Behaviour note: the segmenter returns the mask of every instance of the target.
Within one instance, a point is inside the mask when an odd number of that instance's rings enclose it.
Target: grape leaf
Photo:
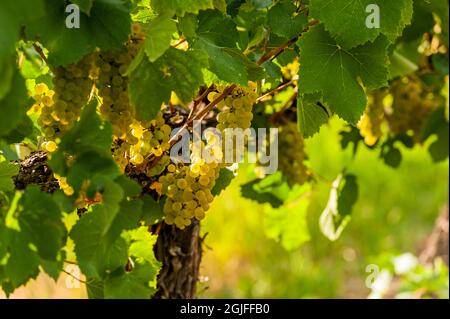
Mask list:
[[[402,159],[402,155],[399,149],[394,145],[396,140],[395,138],[390,138],[384,142],[381,147],[380,156],[383,160],[385,164],[393,168],[398,168],[401,163]]]
[[[214,7],[214,2],[218,2],[213,0],[151,0],[151,7],[157,12],[161,14],[166,14],[170,15],[177,14],[178,16],[182,16],[186,13],[193,13],[197,14],[200,10],[213,9]]]
[[[14,183],[12,177],[18,174],[19,170],[18,166],[10,163],[6,161],[2,162],[0,162],[0,192],[3,192],[10,191],[14,190]]]
[[[90,12],[92,8],[94,1],[95,0],[71,0],[72,3],[78,5],[81,11],[87,14],[88,15],[90,15]]]
[[[149,286],[149,282],[154,279],[154,270],[145,263],[143,264],[137,263],[132,271],[128,272],[124,270],[119,270],[118,273],[114,273],[105,280],[104,289],[104,297],[114,299],[149,299],[155,291],[155,289]]]
[[[301,49],[300,60],[301,67],[299,76],[303,83],[299,88],[299,94],[322,92],[324,101],[330,108],[332,112],[337,114],[349,123],[356,125],[362,114],[367,104],[367,98],[363,89],[357,80],[360,79],[369,88],[374,89],[387,85],[386,49],[388,45],[386,37],[380,37],[373,43],[369,43],[351,50],[346,50],[339,46],[323,28],[322,25],[314,27],[301,38],[298,43]]]
[[[275,174],[269,175],[262,179],[256,179],[245,184],[241,185],[241,195],[245,198],[250,199],[262,204],[269,203],[272,207],[277,208],[283,205],[284,201],[288,198],[290,189],[282,173],[278,171]]]
[[[57,205],[49,194],[40,191],[38,187],[34,186],[29,186],[21,199],[21,202],[23,207],[18,218],[21,231],[29,234],[30,240],[36,247],[41,258],[48,260],[55,260],[65,241],[66,232],[65,227],[62,221],[62,215]]]
[[[138,220],[142,213],[142,202],[138,200],[128,200],[125,196],[124,190],[117,183],[111,182],[107,182],[103,194],[103,205],[98,205],[93,207],[91,212],[86,213],[71,230],[70,235],[75,244],[75,252],[81,269],[88,277],[101,278],[107,273],[114,272],[118,267],[126,265],[127,260],[127,245],[124,239],[120,237],[123,230],[131,229],[137,226]]]
[[[90,187],[87,194],[90,196],[97,190],[101,189],[105,181],[115,179],[120,173],[118,168],[112,157],[110,149],[112,142],[112,127],[110,123],[102,121],[96,111],[97,101],[93,100],[84,109],[78,122],[63,137],[59,146],[58,151],[54,153],[49,161],[50,167],[57,173],[62,176],[66,176],[70,185],[78,192],[85,180],[90,180]],[[73,157],[73,161],[70,167],[67,165],[65,156],[69,154]]]
[[[186,14],[185,16],[179,19],[178,26],[181,32],[185,37],[185,38],[189,40],[193,39],[196,35],[196,31],[198,26],[198,21],[197,16],[196,16],[192,14]]]
[[[392,42],[401,35],[405,26],[410,24],[412,18],[413,8],[413,0],[385,0],[381,1],[365,0],[352,1],[344,0],[310,0],[310,16],[319,20],[324,24],[326,29],[330,32],[340,45],[347,49],[352,48],[370,41],[374,41],[382,33]],[[380,28],[369,28],[366,24],[366,19],[370,19],[370,15],[372,11],[365,12],[369,5],[375,5],[379,6]]]
[[[291,0],[283,0],[279,2],[269,10],[267,16],[268,26],[272,32],[282,37],[291,38],[300,34],[305,27],[308,22],[308,19],[306,15],[302,13],[295,15],[297,9]]]
[[[24,0],[2,0],[0,4],[0,73],[2,76],[0,79],[0,100],[2,100],[7,92],[9,92],[13,84],[11,83],[16,65],[14,56],[15,54],[15,42],[19,40],[20,36],[21,27],[32,20],[37,19],[45,14],[43,4],[41,0],[32,1]]]
[[[172,35],[174,33],[177,31],[176,22],[169,17],[165,16],[158,16],[149,23],[147,34],[144,45],[146,53],[150,61],[153,62],[157,60],[170,46]]]
[[[111,274],[105,281],[104,290],[104,294],[105,298],[150,298],[155,291],[156,285],[156,279],[162,264],[156,260],[153,250],[153,247],[156,242],[157,236],[151,235],[146,227],[141,227],[126,232],[121,236],[125,239],[129,246],[128,252],[129,256],[133,261],[133,267],[130,272],[121,269],[116,272]]]
[[[51,0],[44,0],[46,15],[42,18],[27,24],[26,32],[29,39],[38,39],[49,51],[48,59],[51,65],[56,66],[65,65],[76,62],[89,53],[93,51],[98,47],[104,50],[120,50],[126,41],[130,32],[131,22],[129,11],[129,6],[120,0],[98,0],[94,1],[89,16],[84,13],[80,13],[80,28],[67,28],[65,23],[67,15],[64,1],[55,2]]]
[[[422,142],[425,142],[430,136],[435,135],[437,139],[430,144],[429,148],[429,152],[434,162],[444,161],[449,155],[449,124],[446,119],[445,112],[446,112],[444,107],[440,107],[433,112],[428,118],[424,127],[421,138]]]
[[[329,116],[328,112],[325,107],[321,104],[319,104],[321,99],[320,94],[308,94],[297,99],[297,114],[299,130],[302,134],[304,138],[309,138],[318,133],[322,125],[326,124],[329,120]]]
[[[98,101],[92,100],[83,110],[79,120],[72,129],[67,132],[63,137],[59,146],[60,150],[74,154],[81,153],[87,150],[104,151],[109,151],[112,143],[112,127],[107,123],[102,121],[96,110],[97,108]]]
[[[339,238],[350,220],[351,211],[358,197],[358,185],[356,181],[356,176],[349,174],[344,175],[340,174],[333,183],[330,193],[328,204],[320,216],[319,224],[321,231],[329,240],[334,241]]]
[[[164,216],[163,208],[164,204],[164,200],[157,201],[155,200],[150,196],[149,195],[145,195],[142,200],[143,200],[143,219],[147,226],[148,225],[152,225],[163,219],[165,215]]]
[[[11,84],[11,88],[7,94],[0,101],[0,114],[3,116],[0,116],[0,137],[1,137],[6,135],[20,124],[26,114],[27,109],[31,104],[27,92],[25,85],[25,81],[18,70],[15,70],[12,80]]]
[[[211,193],[215,196],[219,196],[222,191],[228,187],[234,178],[235,177],[232,171],[228,169],[224,168],[220,170],[218,179],[216,181],[215,185],[212,190]]]
[[[226,13],[227,7],[227,5],[226,0],[213,0],[213,2],[214,8],[222,12]]]
[[[302,197],[302,195],[292,201],[289,201],[278,208],[270,208],[266,210],[264,222],[266,237],[278,240],[286,250],[291,251],[297,248],[310,239],[307,223],[307,211],[309,204],[309,196],[304,195],[309,191],[306,186]]]
[[[263,69],[248,59],[237,47],[239,36],[236,28],[236,24],[228,17],[219,12],[209,10],[199,15],[199,20],[197,32],[198,37],[193,43],[194,48],[198,49],[207,53],[209,57],[209,71],[215,73],[219,79],[231,83],[237,83],[246,86],[249,80],[256,80],[260,78],[263,73]]]
[[[140,65],[131,73],[129,86],[130,96],[133,103],[136,107],[139,118],[143,120],[149,120],[153,118],[161,108],[162,103],[169,101],[171,91],[175,92],[182,102],[187,103],[194,97],[200,86],[204,83],[202,69],[207,64],[206,57],[203,53],[196,50],[192,50],[185,52],[174,48],[170,48],[160,58],[153,63],[146,59],[142,60]],[[152,94],[148,94],[148,88],[153,88]]]
[[[29,240],[26,233],[17,231],[17,230],[7,228],[7,243],[9,247],[9,252],[10,254],[4,269],[5,276],[9,282],[9,288],[7,292],[11,292],[16,288],[24,284],[29,280],[37,277],[39,270],[39,257],[36,252],[29,247]],[[2,283],[3,289],[5,289],[5,283]]]

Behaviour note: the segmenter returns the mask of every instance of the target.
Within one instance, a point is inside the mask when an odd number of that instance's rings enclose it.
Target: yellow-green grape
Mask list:
[[[304,150],[304,142],[303,138],[299,132],[296,124],[292,122],[279,127],[278,145],[279,153],[279,169],[286,177],[289,185],[296,185],[294,184],[303,185],[307,180],[309,175],[307,167],[304,162],[306,158]]]
[[[363,115],[357,125],[358,128],[362,137],[364,137],[364,141],[366,145],[371,146],[375,145],[377,141],[381,138],[383,134],[382,130],[382,126],[384,119],[384,99],[387,93],[383,91],[374,91],[369,97],[369,102],[367,107]]]
[[[36,84],[34,89],[35,93],[32,97],[35,102],[28,112],[29,115],[34,113],[35,114],[40,114],[41,111],[43,107],[50,107],[54,104],[53,97],[55,93],[54,91],[49,89],[47,85],[44,83],[39,83],[37,84]]]
[[[231,94],[226,97],[220,108],[221,112],[218,114],[217,119],[218,123],[217,127],[221,132],[228,128],[237,128],[246,129],[250,127],[253,117],[252,110],[253,106],[256,102],[257,97],[256,88],[256,83],[250,82],[248,87],[236,87]],[[216,96],[222,92],[224,88],[219,88],[219,93],[213,92],[208,95],[208,99],[213,100]]]
[[[43,145],[44,149],[48,152],[52,153],[56,151],[57,147],[57,144],[53,141],[47,141],[49,142],[44,142]]]
[[[67,179],[66,177],[62,177],[56,174],[54,174],[54,177],[58,180],[60,188],[67,196],[72,196],[74,193],[74,189],[67,183]]]
[[[287,80],[291,80],[296,76],[297,76],[299,72],[300,66],[298,59],[296,58],[295,60],[290,63],[289,63],[285,66],[282,67],[281,70],[283,77]]]
[[[93,85],[93,79],[91,76],[91,71],[94,65],[95,54],[91,54],[86,56],[78,62],[64,67],[57,67],[54,71],[54,76],[53,81],[54,91],[49,90],[45,84],[41,83],[36,86],[35,91],[39,98],[40,107],[34,109],[40,111],[38,123],[43,129],[46,139],[53,140],[66,132],[76,121],[80,115],[83,107],[88,101],[90,96]]]
[[[211,192],[219,175],[220,166],[217,162],[208,163],[200,157],[198,152],[191,152],[191,164],[178,164],[176,165],[172,163],[167,166],[166,174],[160,176],[158,181],[161,185],[161,195],[166,195],[167,197],[164,207],[164,212],[166,216],[165,220],[167,224],[174,225],[178,228],[182,229],[191,224],[193,217],[201,221],[205,216],[205,214],[214,198]]]
[[[165,123],[162,113],[159,112],[154,119],[146,123],[142,123],[135,120],[128,126],[128,130],[124,137],[120,139],[116,138],[115,143],[116,147],[113,148],[113,157],[123,172],[129,163],[136,166],[140,166],[143,172],[149,177],[155,176],[162,173],[170,162],[170,158],[167,153],[170,147],[169,142],[171,131],[171,127]],[[149,165],[156,157],[160,158],[155,165]]]
[[[103,117],[112,123],[115,137],[119,138],[124,138],[127,134],[130,125],[132,124],[135,117],[135,109],[130,103],[128,91],[128,77],[125,75],[131,62],[136,55],[144,40],[144,35],[141,30],[139,24],[132,25],[132,33],[129,37],[126,52],[102,52],[98,55],[97,64],[99,72],[98,81],[98,85],[99,95],[102,99],[102,103],[100,107],[100,112]]]
[[[439,102],[432,93],[428,92],[421,82],[417,79],[410,78],[398,81],[393,84],[390,89],[392,96],[392,106],[388,113],[387,118],[390,131],[395,134],[406,133],[410,133],[415,141],[419,142],[423,127],[429,114],[439,106]]]
[[[112,153],[113,157],[121,172],[124,173],[127,166],[129,162],[128,154],[129,150],[129,145],[124,142],[121,140],[116,140],[113,142]]]

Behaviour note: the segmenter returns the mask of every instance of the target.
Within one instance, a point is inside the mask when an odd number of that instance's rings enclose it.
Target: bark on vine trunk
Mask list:
[[[178,229],[172,225],[162,224],[157,241],[154,248],[156,258],[163,263],[162,268],[158,277],[157,287],[157,291],[153,298],[156,299],[192,299],[196,297],[196,286],[199,275],[199,270],[202,254],[202,240],[200,236],[200,224],[196,219],[190,226],[183,230]]]

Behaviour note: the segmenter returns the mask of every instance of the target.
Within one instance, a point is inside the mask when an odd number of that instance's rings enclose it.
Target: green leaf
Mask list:
[[[87,150],[109,151],[112,143],[112,127],[106,122],[102,121],[96,110],[97,109],[98,101],[92,100],[83,110],[79,121],[75,124],[73,128],[64,135],[59,146],[60,150],[74,154],[81,153]]]
[[[146,264],[142,265],[138,263],[135,266],[133,270],[129,272],[123,270],[110,276],[105,280],[104,291],[104,297],[114,299],[149,299],[155,291],[155,289],[149,286],[149,282],[154,279],[154,271]]]
[[[237,83],[241,85],[247,85],[248,79],[247,71],[244,63],[239,59],[237,59],[230,54],[230,51],[227,52],[224,47],[218,47],[214,44],[204,39],[199,39],[201,40],[197,41],[195,47],[206,52],[209,57],[210,70],[214,73],[222,80],[231,83]]]
[[[178,16],[182,16],[186,13],[193,13],[197,14],[200,10],[213,9],[215,0],[151,0],[151,7],[157,12],[161,14],[166,14],[170,15],[177,14]]]
[[[172,34],[177,31],[176,22],[167,16],[158,16],[149,23],[147,34],[144,45],[146,53],[150,61],[152,62],[156,61],[159,57],[163,55],[166,50],[170,47],[170,43],[172,38]]]
[[[48,260],[55,260],[59,251],[65,243],[66,230],[62,220],[62,215],[57,205],[53,200],[51,195],[41,192],[37,186],[29,186],[21,199],[21,203],[23,207],[18,219],[20,227],[22,232],[26,232],[30,237],[30,241],[35,245],[41,258]]]
[[[329,106],[332,111],[347,121],[354,125],[358,122],[367,104],[367,97],[359,82],[359,78],[365,86],[371,89],[375,89],[387,85],[387,63],[386,50],[388,43],[385,37],[380,37],[373,43],[369,43],[351,50],[346,50],[339,46],[321,26],[315,26],[298,41],[301,50],[300,61],[301,67],[299,76],[303,83],[299,88],[299,94],[322,92],[325,103]]]
[[[434,162],[439,162],[445,160],[449,155],[449,124],[446,119],[445,112],[446,112],[444,107],[440,107],[433,112],[428,118],[424,129],[422,133],[421,140],[424,142],[429,138],[434,135],[436,136],[436,140],[431,143],[429,147],[429,152]]]
[[[8,237],[9,251],[10,255],[5,266],[5,273],[7,278],[9,279],[12,290],[26,283],[31,279],[36,278],[39,273],[39,258],[36,252],[29,247],[29,240],[25,233],[11,229],[7,229]]]
[[[328,204],[320,216],[319,225],[322,232],[329,240],[334,241],[338,239],[350,220],[351,216],[350,216],[352,208],[358,197],[358,186],[356,182],[356,176],[348,174],[350,175],[339,175],[333,183],[329,198]]]
[[[28,39],[38,39],[49,51],[48,57],[50,64],[54,66],[65,65],[76,62],[89,53],[95,50],[97,47],[103,50],[118,50],[122,49],[123,45],[127,40],[130,32],[131,22],[129,11],[129,6],[120,0],[98,0],[94,1],[89,16],[84,13],[80,13],[80,28],[67,28],[65,22],[68,14],[65,11],[65,5],[64,1],[55,2],[51,0],[44,0],[46,14],[43,18],[28,24],[26,31]]]
[[[336,38],[337,42],[345,48],[349,49],[365,43],[369,41],[373,41],[382,33],[392,42],[401,35],[404,28],[411,22],[413,10],[413,0],[397,0],[393,1],[387,0],[380,1],[366,0],[351,1],[345,0],[310,0],[310,13],[311,17],[318,19],[324,24],[326,29]],[[379,7],[380,28],[370,28],[366,26],[366,19],[370,20],[371,11],[366,13],[366,8],[373,3]]]
[[[309,204],[309,195],[307,194],[309,191],[308,187],[304,187],[303,194],[292,201],[286,203],[280,207],[267,209],[264,222],[266,236],[279,241],[284,248],[289,251],[297,249],[304,243],[310,240],[310,237],[307,222],[307,211]]]
[[[352,153],[354,157],[355,156],[359,145],[359,143],[363,143],[363,138],[360,134],[358,128],[353,126],[347,125],[345,130],[344,130],[340,132],[341,142],[340,140],[341,147],[344,151],[348,146],[352,145],[353,147]]]
[[[157,201],[154,199],[149,195],[145,195],[142,200],[143,200],[144,204],[143,205],[143,219],[146,225],[152,225],[160,221],[164,218],[165,215],[163,211],[164,202],[163,200]]]
[[[173,90],[184,103],[188,103],[196,94],[200,86],[204,83],[202,69],[206,64],[206,56],[201,52],[195,50],[185,51],[178,50],[174,48],[170,48],[166,53],[153,63],[145,59],[143,59],[140,65],[131,73],[129,87],[131,100],[136,107],[139,118],[143,120],[149,120],[153,118],[161,108],[162,103],[169,101],[171,92]],[[148,94],[149,86],[153,89],[152,94]]]
[[[395,139],[393,139],[389,138],[388,140],[383,143],[381,147],[380,156],[383,160],[385,164],[393,168],[398,168],[401,163],[402,159],[402,155],[399,149],[394,145],[395,141]]]
[[[27,109],[31,104],[27,92],[25,85],[25,81],[18,70],[15,70],[12,80],[11,84],[11,88],[7,94],[0,101],[0,137],[5,136],[20,124],[26,114]]]
[[[164,76],[156,63],[152,63],[146,59],[143,59],[137,68],[131,72],[129,82],[129,92],[131,101],[135,105],[137,113],[137,117],[142,120],[147,121],[153,119],[160,110],[163,102],[170,100],[171,90],[162,79],[164,79]],[[148,94],[148,88],[152,88],[152,94]]]
[[[72,3],[78,5],[81,11],[89,15],[93,5],[94,1],[95,0],[71,0]]]
[[[239,35],[236,28],[236,24],[227,16],[217,11],[208,10],[199,15],[199,19],[197,33],[198,37],[194,43],[193,47],[208,54],[209,58],[209,66],[208,70],[216,74],[219,79],[231,83],[235,83],[246,86],[249,80],[255,80],[260,79],[263,73],[263,69],[250,60],[236,47],[239,40]]]
[[[411,61],[400,53],[395,50],[391,54],[390,58],[389,71],[390,79],[392,79],[398,77],[405,76],[413,73],[419,69],[418,65]]]
[[[327,123],[329,119],[329,115],[327,110],[320,102],[321,98],[320,94],[307,94],[303,95],[300,95],[297,101],[297,114],[299,130],[302,133],[303,137],[308,138],[313,136],[320,131],[321,126]]]
[[[228,169],[224,168],[220,170],[218,179],[216,181],[215,185],[212,190],[211,192],[214,196],[218,196],[224,190],[228,187],[235,176],[233,172]]]
[[[13,164],[6,161],[2,162],[0,162],[0,192],[2,192],[13,191],[15,187],[14,184],[12,177],[17,175],[19,172],[19,168],[18,166]]]
[[[20,38],[21,27],[30,22],[41,17],[45,14],[42,0],[31,1],[25,0],[2,0],[0,4],[0,73],[2,76],[0,79],[0,100],[2,100],[7,92],[13,87],[11,82],[16,68],[15,51],[15,44]]]
[[[134,260],[134,265],[131,271],[126,271],[122,269],[112,274],[105,280],[104,293],[105,298],[150,298],[155,291],[156,281],[156,277],[161,267],[161,263],[156,260],[153,250],[153,247],[156,242],[157,236],[151,235],[146,227],[141,227],[136,229],[125,232],[123,236],[129,245],[128,255]]]
[[[227,5],[226,0],[213,0],[213,2],[214,8],[222,12],[226,13],[227,7]]]
[[[272,207],[277,208],[283,205],[284,201],[288,198],[290,192],[290,188],[281,172],[276,172],[275,174],[269,175],[262,179],[256,179],[245,184],[241,185],[241,195],[245,198],[250,199],[262,204],[269,203]]]
[[[112,125],[108,122],[104,122],[96,112],[97,105],[97,101],[91,101],[84,109],[78,122],[63,136],[57,152],[53,154],[49,162],[50,167],[57,173],[62,176],[66,176],[70,185],[78,192],[85,180],[91,180],[90,187],[87,194],[90,196],[102,187],[105,181],[115,179],[120,173],[118,168],[112,157],[110,149],[112,144]],[[66,155],[70,154],[73,158],[70,168],[66,162]]]
[[[359,192],[358,188],[357,179],[355,175],[349,174],[345,174],[342,182],[343,186],[340,187],[338,200],[338,210],[341,216],[345,216],[350,214],[354,205],[358,198],[358,192]]]
[[[181,32],[188,40],[192,39],[197,36],[196,35],[196,31],[198,26],[198,21],[197,16],[196,16],[192,14],[187,14],[183,17],[178,19],[180,20],[179,21],[178,26]]]
[[[269,10],[267,16],[268,26],[272,32],[282,37],[291,38],[300,34],[306,26],[308,22],[308,19],[306,15],[302,13],[297,14],[296,12],[297,8],[296,7],[291,0],[283,0],[279,2]]]
[[[89,277],[102,278],[107,274],[115,271],[126,264],[128,255],[127,250],[127,245],[124,239],[120,237],[122,231],[131,229],[137,226],[139,218],[142,213],[142,202],[138,200],[129,200],[124,198],[125,194],[124,190],[116,183],[112,182],[107,182],[103,197],[103,204],[94,206],[91,212],[86,213],[71,230],[70,237],[74,240],[75,246],[75,251],[79,265],[84,274]]]

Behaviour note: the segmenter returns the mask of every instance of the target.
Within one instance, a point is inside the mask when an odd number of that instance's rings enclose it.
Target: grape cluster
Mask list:
[[[252,110],[253,106],[256,102],[257,97],[256,88],[256,83],[250,82],[248,87],[237,87],[222,101],[216,106],[220,111],[217,117],[218,124],[217,127],[221,132],[228,128],[240,128],[245,129],[250,127],[253,117]],[[222,93],[225,87],[219,87],[217,92],[213,92],[209,93],[208,98],[209,101],[213,101],[218,96]]]
[[[238,128],[244,130],[250,128],[253,117],[252,110],[257,98],[256,87],[256,83],[250,81],[248,87],[237,87],[223,100],[216,105],[219,110],[217,117],[218,123],[216,127],[222,134],[222,149],[225,149],[225,145],[227,138],[227,129],[234,129]],[[217,92],[212,92],[208,94],[208,100],[213,101],[224,92],[225,87],[219,87]],[[237,163],[243,154],[240,154],[241,149],[236,149],[233,156],[236,160]],[[237,136],[233,136],[233,143],[236,145]],[[248,136],[244,135],[244,141],[247,142]],[[223,166],[229,165],[233,163],[226,163]]]
[[[178,228],[183,229],[191,224],[193,217],[201,221],[205,216],[205,214],[214,198],[211,192],[219,175],[220,165],[215,161],[206,161],[200,154],[200,148],[205,147],[202,141],[201,147],[197,149],[194,146],[191,155],[191,164],[174,164],[172,163],[167,166],[167,174],[160,176],[158,183],[153,185],[153,189],[159,189],[162,195],[166,195],[167,199],[164,205],[165,222],[170,225],[175,224]],[[215,148],[206,146],[207,150],[213,153]]]
[[[46,86],[39,83],[35,94],[46,91],[42,97],[42,106],[40,109],[40,115],[38,119],[38,123],[43,129],[46,139],[53,141],[67,131],[78,119],[81,113],[83,106],[88,102],[92,88],[94,83],[91,72],[94,60],[94,53],[86,56],[78,62],[64,67],[58,67],[53,70],[54,76],[53,80],[54,92],[47,90]]]
[[[366,145],[371,146],[375,145],[377,141],[381,138],[383,134],[382,130],[382,126],[384,119],[384,99],[387,93],[383,91],[376,91],[369,95],[369,102],[367,107],[363,115],[357,125],[358,128],[362,137],[364,137],[364,141]]]
[[[397,81],[391,86],[392,102],[392,106],[387,115],[387,119],[390,131],[395,134],[407,133],[411,132],[413,137],[416,142],[420,141],[420,136],[424,125],[429,114],[439,106],[439,102],[423,85],[419,79],[410,78]]]
[[[67,196],[72,196],[74,193],[74,189],[67,183],[67,179],[66,177],[62,177],[56,174],[54,174],[55,178],[58,180],[60,188]]]
[[[293,79],[297,76],[299,72],[300,66],[298,59],[299,58],[297,58],[293,60],[293,61],[282,67],[281,66],[281,71],[284,79],[288,80],[292,80]]]
[[[130,103],[128,92],[128,79],[126,73],[131,62],[136,55],[143,42],[144,35],[142,32],[139,24],[134,24],[127,46],[126,52],[100,52],[96,63],[99,71],[98,80],[98,87],[99,95],[102,99],[102,103],[100,107],[100,112],[102,116],[112,123],[115,137],[124,138],[135,117],[135,109]]]
[[[154,167],[150,167],[144,171],[150,177],[155,176],[163,171],[168,164],[169,156],[165,153],[170,147],[169,143],[170,135],[172,130],[170,126],[166,124],[161,111],[155,118],[148,123],[144,124],[135,120],[130,124],[127,132],[123,139],[117,139],[113,148],[113,155],[120,168],[124,171],[128,163],[138,166],[146,166],[147,160],[152,156],[161,158]]]
[[[289,185],[292,186],[296,184],[301,185],[305,183],[309,176],[308,168],[305,164],[306,157],[304,149],[304,140],[297,127],[296,123],[290,122],[279,127],[278,143],[279,155],[279,169],[286,177]]]

